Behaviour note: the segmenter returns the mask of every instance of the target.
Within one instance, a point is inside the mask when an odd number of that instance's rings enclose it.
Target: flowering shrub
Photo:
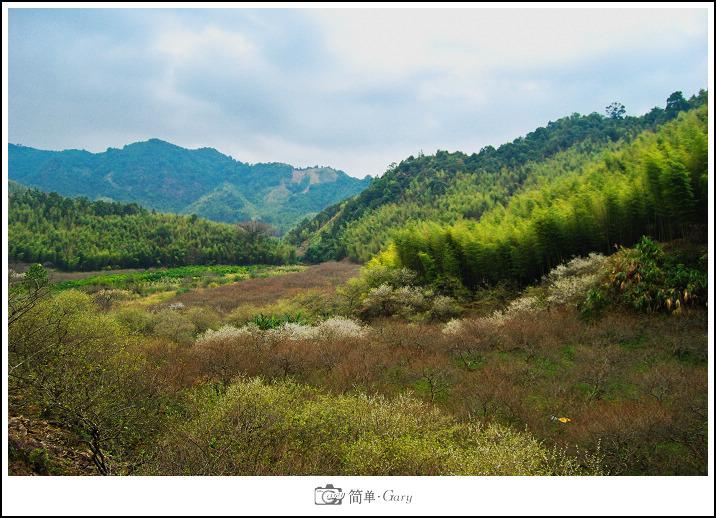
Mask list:
[[[276,328],[271,329],[266,332],[266,337],[278,340],[310,340],[317,339],[319,336],[317,327],[295,323],[287,322]]]
[[[158,445],[151,466],[144,468],[144,474],[161,475],[272,475],[281,474],[308,475],[319,473],[346,475],[562,475],[600,474],[594,470],[582,468],[577,461],[545,446],[528,434],[497,424],[484,425],[460,422],[446,412],[406,395],[389,398],[363,394],[333,395],[326,391],[290,381],[268,383],[258,378],[238,378],[219,397],[206,390],[197,397],[197,412],[168,430]],[[206,455],[217,450],[221,455]]]
[[[250,336],[260,337],[270,341],[289,340],[297,341],[302,340],[323,340],[364,337],[367,333],[367,328],[354,320],[338,316],[326,320],[315,326],[308,325],[292,322],[285,322],[277,327],[269,329],[262,329],[253,323],[240,327],[225,325],[217,330],[208,330],[197,338],[196,345],[205,345],[212,342],[237,340]]]
[[[435,296],[432,291],[418,287],[406,286],[396,288],[387,284],[383,284],[370,290],[365,296],[357,313],[363,319],[370,320],[374,318],[396,316],[417,321],[436,320],[445,320],[459,315],[461,311],[459,304],[451,297],[440,295]]]
[[[372,264],[361,269],[360,275],[350,280],[338,290],[339,295],[344,299],[347,306],[350,311],[360,312],[362,303],[365,297],[371,290],[379,288],[384,291],[383,285],[394,289],[408,286],[411,287],[415,285],[417,274],[411,270],[404,268],[395,268],[379,264]]]
[[[463,319],[452,319],[446,323],[442,330],[442,333],[448,335],[458,335],[462,333],[464,329]]]
[[[9,268],[8,274],[11,281],[14,280],[20,280],[25,278],[25,273],[21,273],[11,268]]]
[[[93,301],[101,308],[106,310],[110,308],[114,303],[132,298],[133,298],[133,293],[127,290],[115,289],[103,289],[93,294]]]
[[[326,320],[319,325],[318,328],[320,330],[321,336],[333,338],[355,338],[365,336],[367,332],[366,327],[355,321],[345,317],[337,316]]]
[[[326,320],[315,326],[304,325],[295,323],[286,323],[278,328],[269,331],[268,336],[278,339],[299,340],[324,340],[348,338],[356,338],[364,336],[367,332],[366,327],[351,319],[338,316]]]
[[[546,302],[550,305],[561,305],[570,304],[574,305],[584,297],[588,290],[596,284],[599,278],[600,272],[606,263],[607,258],[600,254],[592,253],[585,257],[577,257],[566,263],[558,265],[543,278],[548,291]]]
[[[147,335],[153,333],[155,322],[155,315],[139,307],[128,306],[126,307],[121,307],[115,314],[116,319],[133,333]]]
[[[396,288],[388,284],[383,284],[370,290],[364,298],[359,312],[361,316],[367,319],[397,315],[406,317],[412,314],[425,311],[429,308],[429,304],[423,291],[419,288],[408,286]]]
[[[196,343],[198,345],[205,345],[212,342],[231,341],[253,335],[259,332],[259,329],[253,325],[248,325],[241,327],[237,327],[230,325],[225,325],[216,330],[209,329],[197,338]]]
[[[480,327],[501,327],[507,322],[511,320],[533,314],[541,309],[541,305],[539,299],[533,296],[523,296],[514,300],[503,310],[497,310],[488,316],[478,318],[473,320],[457,319],[453,319],[447,322],[443,328],[441,333],[452,336],[456,336],[470,332],[470,327],[477,325]]]
[[[165,309],[155,313],[154,334],[158,336],[169,339],[177,343],[186,345],[192,342],[196,329],[195,324],[182,312],[170,309]]]
[[[455,299],[451,297],[442,295],[438,295],[433,300],[429,313],[432,320],[444,320],[458,316],[461,313],[462,309]]]

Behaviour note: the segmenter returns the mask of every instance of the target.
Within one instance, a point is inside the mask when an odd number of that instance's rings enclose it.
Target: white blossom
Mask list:
[[[199,345],[206,344],[215,341],[234,340],[247,337],[257,333],[258,331],[258,327],[254,325],[249,325],[241,327],[237,327],[229,325],[225,325],[216,330],[209,329],[197,338],[196,343]]]

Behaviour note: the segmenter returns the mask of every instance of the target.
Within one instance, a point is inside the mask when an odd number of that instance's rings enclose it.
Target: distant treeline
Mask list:
[[[194,216],[181,216],[153,212],[134,204],[88,200],[84,198],[66,198],[54,193],[49,194],[34,190],[16,189],[10,198],[8,251],[10,260],[44,263],[48,262],[58,268],[68,270],[93,270],[108,267],[131,267],[180,266],[198,264],[279,264],[294,261],[295,250],[263,232],[260,226],[236,226],[208,221]]]

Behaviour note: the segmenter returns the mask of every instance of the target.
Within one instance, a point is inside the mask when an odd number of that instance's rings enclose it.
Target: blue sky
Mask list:
[[[601,112],[613,100],[622,101],[631,115],[644,113],[678,89],[688,96],[707,86],[708,42],[707,9],[334,9],[219,9],[9,9],[9,141],[46,149],[77,148],[98,151],[156,137],[187,147],[213,147],[245,162],[283,161],[297,166],[330,165],[357,176],[382,174],[388,164],[419,152],[432,153],[437,149],[476,151],[487,144],[498,145],[572,112]]]

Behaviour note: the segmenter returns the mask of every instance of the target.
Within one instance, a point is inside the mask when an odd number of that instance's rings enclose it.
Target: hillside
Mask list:
[[[98,153],[76,150],[48,151],[10,144],[8,151],[9,177],[27,186],[67,196],[83,196],[93,199],[136,203],[147,208],[182,214],[193,214],[217,221],[229,223],[258,218],[284,231],[303,218],[313,215],[327,206],[358,193],[370,184],[370,179],[356,179],[340,171],[325,167],[298,169],[286,164],[276,163],[249,164],[238,161],[211,148],[186,149],[155,138]]]
[[[553,268],[573,257],[595,252],[609,253],[620,246],[631,246],[645,234],[663,242],[681,238],[706,243],[708,196],[708,113],[706,104],[681,114],[676,119],[663,125],[655,132],[645,131],[632,142],[601,153],[594,159],[556,177],[542,176],[538,185],[526,189],[511,197],[504,207],[498,206],[485,213],[479,221],[462,220],[452,225],[429,223],[416,224],[395,233],[393,246],[379,257],[382,263],[412,269],[421,279],[444,288],[465,287],[471,290],[505,281],[527,283],[537,280]]]
[[[8,227],[8,256],[10,260],[51,264],[63,270],[92,270],[106,267],[125,268],[203,264],[239,264],[262,263],[278,264],[291,260],[294,254],[292,248],[282,244],[275,238],[264,235],[250,228],[245,229],[196,217],[157,213],[133,204],[99,201],[92,202],[85,198],[65,198],[55,193],[47,194],[30,188],[10,195]]]
[[[702,105],[706,102],[706,91],[686,101],[679,91],[672,94],[667,101],[665,109],[655,108],[642,117],[606,117],[595,113],[585,116],[577,114],[562,118],[498,148],[489,146],[471,155],[460,152],[437,151],[436,155],[409,157],[387,171],[365,190],[352,198],[329,207],[316,216],[303,221],[288,234],[288,239],[303,249],[305,260],[316,261],[346,257],[364,261],[385,247],[394,232],[411,222],[424,221],[452,224],[460,220],[479,220],[485,212],[505,204],[513,194],[533,184],[538,177],[556,177],[568,173],[592,160],[600,153],[621,143],[630,142],[643,131],[652,130],[677,116],[680,111]]]

